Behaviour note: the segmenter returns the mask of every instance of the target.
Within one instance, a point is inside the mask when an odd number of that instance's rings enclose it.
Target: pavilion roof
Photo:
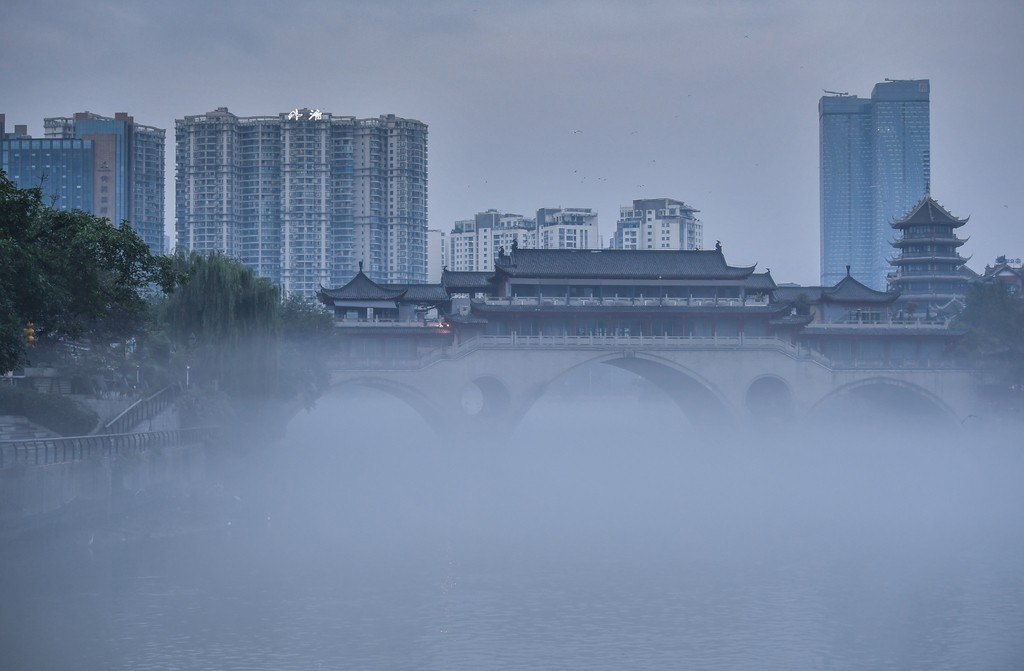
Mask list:
[[[891,303],[899,297],[900,292],[886,291],[878,291],[866,286],[851,276],[848,269],[847,275],[835,285],[831,287],[791,285],[778,286],[773,293],[776,302],[796,302],[802,294],[810,303],[823,302],[865,304],[875,303],[880,304]]]
[[[893,292],[879,291],[868,287],[851,276],[849,273],[833,287],[823,288],[821,294],[824,300],[836,303],[878,303],[882,304],[894,302],[899,296],[900,292]]]
[[[767,270],[763,273],[751,273],[745,284],[746,290],[750,292],[758,291],[771,292],[776,290],[777,286],[773,279],[769,270]]]
[[[967,223],[969,218],[961,219],[954,216],[931,197],[929,192],[902,218],[892,222],[891,227],[896,228],[904,228],[911,225],[930,224],[942,224],[949,225],[955,228],[962,226]]]
[[[448,300],[448,295],[443,284],[379,284],[370,279],[360,269],[351,281],[339,288],[331,289],[321,287],[317,294],[321,302],[328,303],[339,300],[350,301],[388,301],[426,303],[442,302]]]
[[[404,295],[404,288],[395,289],[386,285],[380,285],[366,276],[360,268],[356,275],[347,283],[340,288],[330,289],[322,287],[317,293],[325,303],[324,298],[334,300],[342,299],[349,300],[398,300]]]

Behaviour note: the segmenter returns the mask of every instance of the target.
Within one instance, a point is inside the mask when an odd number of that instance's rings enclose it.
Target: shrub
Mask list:
[[[31,389],[20,387],[5,387],[0,387],[0,414],[9,415],[24,416],[30,421],[63,436],[86,435],[94,429],[98,422],[98,416],[95,412],[72,399],[63,396],[41,393]]]

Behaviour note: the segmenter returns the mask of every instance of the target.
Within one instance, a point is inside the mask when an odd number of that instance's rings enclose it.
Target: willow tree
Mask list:
[[[237,396],[263,396],[275,392],[277,367],[277,345],[280,322],[280,293],[269,279],[258,277],[240,262],[218,253],[204,255],[194,252],[181,252],[173,257],[174,270],[188,278],[159,305],[157,326],[170,340],[176,376],[183,380],[187,377],[189,384],[221,390]]]

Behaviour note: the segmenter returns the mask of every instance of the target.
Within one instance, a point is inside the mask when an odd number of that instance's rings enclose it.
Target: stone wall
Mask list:
[[[114,458],[99,458],[42,466],[21,465],[0,470],[0,538],[15,537],[30,529],[41,527],[61,518],[100,513],[125,505],[140,493],[163,487],[175,487],[205,480],[207,472],[206,448],[199,445],[168,448],[158,448]]]

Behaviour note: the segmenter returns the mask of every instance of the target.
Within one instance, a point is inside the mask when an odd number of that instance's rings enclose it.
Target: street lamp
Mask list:
[[[190,365],[186,365],[186,389],[188,389],[190,385]]]

